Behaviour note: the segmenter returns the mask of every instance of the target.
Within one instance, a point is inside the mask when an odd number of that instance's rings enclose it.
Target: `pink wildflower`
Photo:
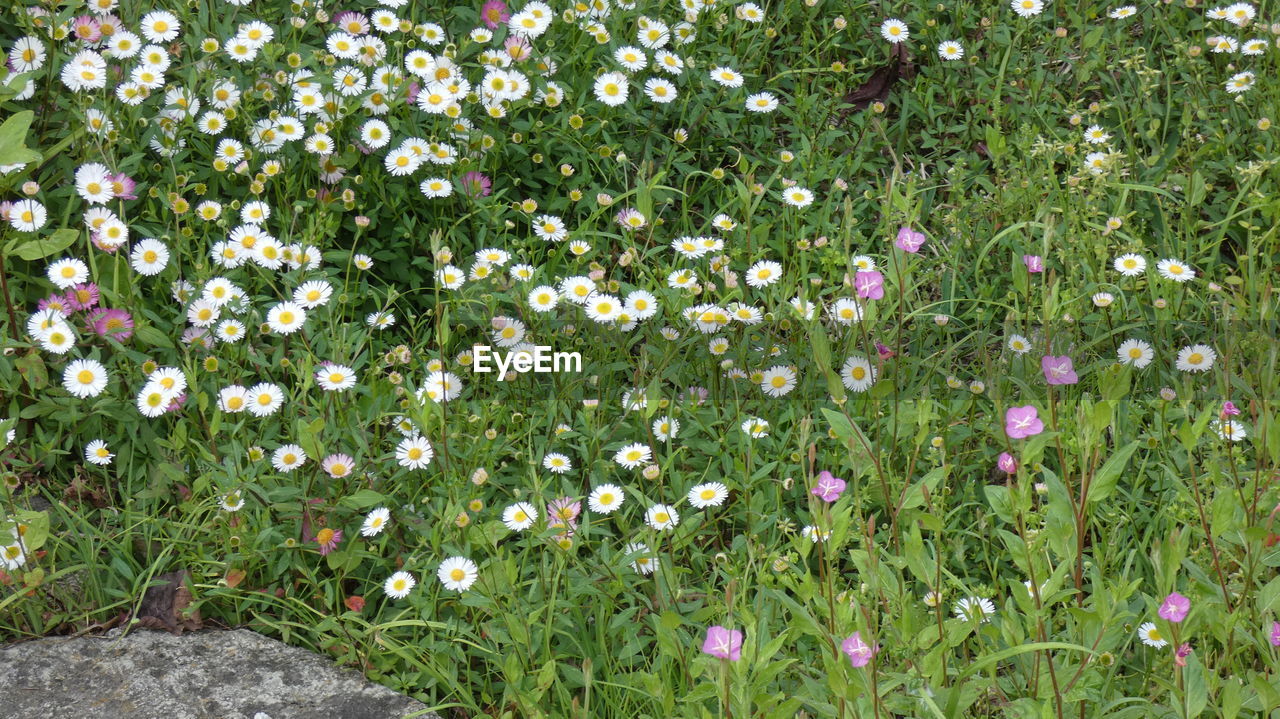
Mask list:
[[[349,455],[343,454],[332,454],[325,458],[321,463],[322,469],[333,478],[341,478],[350,475],[353,470],[354,461]]]
[[[1189,643],[1184,643],[1179,646],[1175,653],[1175,662],[1178,667],[1186,667],[1186,657],[1193,651]]]
[[[1043,421],[1038,417],[1037,409],[1032,405],[1017,407],[1011,407],[1006,412],[1006,433],[1010,439],[1020,439],[1040,434],[1044,429]]]
[[[480,16],[483,23],[490,29],[496,29],[500,24],[504,24],[509,20],[511,15],[505,3],[501,0],[488,0],[482,5]]]
[[[74,310],[88,310],[94,308],[100,300],[100,294],[98,286],[93,283],[84,283],[73,286],[66,294],[66,301],[69,307]]]
[[[320,530],[314,538],[319,546],[319,551],[322,556],[328,554],[336,549],[343,537],[342,531],[325,527]]]
[[[581,503],[569,497],[560,497],[548,503],[546,507],[548,522],[548,527],[564,529],[570,533],[576,526],[576,522],[581,510]]]
[[[741,631],[729,629],[718,625],[708,627],[706,638],[702,647],[703,652],[712,656],[733,661],[740,661],[743,636]]]
[[[847,483],[842,479],[834,477],[831,472],[824,470],[819,475],[816,485],[811,493],[821,499],[825,502],[832,503],[838,500],[847,487]]]
[[[868,645],[861,637],[859,632],[855,632],[841,643],[841,649],[849,658],[853,667],[858,668],[865,667],[879,651],[879,647]]]
[[[1016,459],[1007,452],[1003,452],[998,456],[997,465],[1000,470],[1008,474],[1012,474],[1016,473],[1018,465]]]
[[[1042,370],[1048,385],[1059,385],[1074,384],[1078,382],[1078,376],[1074,370],[1072,361],[1069,356],[1046,356],[1042,358]]]
[[[902,226],[893,245],[899,249],[909,253],[917,253],[926,240],[925,234],[913,230],[906,226]]]
[[[472,198],[484,197],[491,194],[492,180],[482,173],[474,171],[470,171],[461,175],[460,182],[460,188],[465,195]]]
[[[122,172],[109,176],[109,179],[112,184],[115,198],[127,200],[132,200],[137,199],[137,195],[135,194],[136,182],[130,177]]]
[[[857,296],[864,299],[880,299],[884,297],[883,281],[883,277],[880,272],[876,271],[856,271],[854,282]]]
[[[134,323],[131,316],[127,311],[116,309],[103,309],[96,310],[88,319],[97,334],[103,337],[111,337],[122,342],[130,338],[134,327]]]
[[[1177,592],[1172,592],[1165,598],[1158,611],[1158,616],[1171,622],[1178,623],[1183,622],[1190,610],[1190,599]]]

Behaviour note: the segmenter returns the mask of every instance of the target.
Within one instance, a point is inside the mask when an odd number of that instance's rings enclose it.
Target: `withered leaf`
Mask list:
[[[877,67],[863,84],[844,96],[843,102],[853,105],[854,111],[860,111],[870,106],[873,102],[886,100],[894,84],[900,79],[910,79],[914,74],[914,64],[904,42],[894,45],[890,60],[887,64]]]
[[[225,576],[226,585],[230,588],[235,588],[246,578],[246,572],[238,569],[230,569]]]
[[[180,634],[185,630],[197,630],[203,626],[198,608],[187,611],[192,601],[192,596],[185,582],[188,576],[187,570],[180,570],[156,576],[158,583],[148,588],[136,616],[139,626]]]

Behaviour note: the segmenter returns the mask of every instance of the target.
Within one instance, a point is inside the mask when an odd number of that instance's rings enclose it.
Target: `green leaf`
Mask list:
[[[989,665],[996,664],[1012,657],[1031,652],[1057,649],[1077,651],[1091,656],[1094,652],[1085,646],[1060,642],[1037,642],[1017,646],[998,652],[986,655],[968,664],[955,680],[954,687],[962,686],[968,677],[982,670]],[[958,716],[957,709],[959,697],[959,692],[953,689],[953,693],[945,713],[949,716]]]
[[[1238,502],[1233,492],[1226,488],[1220,488],[1210,504],[1210,531],[1214,537],[1218,537],[1229,531],[1237,528],[1236,511]]]
[[[1083,47],[1086,51],[1096,46],[1099,42],[1105,29],[1105,25],[1100,24],[1092,30],[1086,34],[1083,40]]]
[[[986,485],[984,491],[988,502],[991,506],[993,512],[1005,522],[1011,524],[1013,523],[1013,508],[1009,493],[1008,487],[1000,485]]]
[[[167,335],[152,325],[141,325],[134,328],[134,334],[139,340],[139,341],[151,346],[167,348],[173,349],[174,345]]]
[[[43,511],[18,510],[16,514],[16,525],[21,528],[22,543],[26,552],[31,553],[41,548],[49,537],[50,522],[48,513]],[[0,524],[0,531],[4,532],[4,539],[7,540],[14,527],[14,522],[10,521],[6,524]]]
[[[852,440],[854,436],[854,430],[849,420],[843,415],[831,409],[823,408],[822,410],[837,438],[846,443]]]
[[[340,500],[340,504],[356,509],[363,509],[384,503],[386,499],[385,496],[371,489],[362,489]]]
[[[1184,669],[1186,703],[1187,711],[1186,716],[1190,718],[1198,717],[1206,707],[1208,702],[1208,689],[1204,666],[1195,654],[1187,658],[1187,665]]]
[[[322,456],[322,449],[319,437],[324,425],[324,418],[319,418],[308,425],[301,418],[296,421],[295,440],[302,447],[309,457],[318,458]]]
[[[918,482],[910,486],[904,494],[898,511],[924,506],[925,502],[925,491],[935,492],[938,484],[945,475],[947,467],[945,465],[933,469]]]
[[[1257,607],[1259,614],[1264,614],[1277,608],[1278,600],[1280,600],[1280,577],[1275,577],[1258,593]]]
[[[830,346],[825,331],[819,326],[814,326],[809,333],[815,362],[826,378],[829,393],[833,400],[838,403],[844,400],[846,396],[842,382],[832,366]]]
[[[13,73],[0,68],[0,98],[0,102],[4,102],[10,100],[18,94],[25,88],[26,82],[32,73]]]
[[[33,352],[20,357],[13,363],[32,390],[40,390],[48,385],[48,371],[41,356]]]
[[[984,132],[987,148],[991,158],[996,159],[1003,155],[1006,149],[1006,141],[999,128],[994,125],[987,125]]]
[[[1235,719],[1241,709],[1243,702],[1240,680],[1233,677],[1228,677],[1223,680],[1220,696],[1222,719]]]
[[[69,247],[79,239],[80,235],[78,230],[67,228],[54,231],[49,237],[33,239],[20,243],[14,242],[5,252],[27,261],[39,260],[60,252]]]
[[[34,117],[33,111],[25,110],[9,117],[0,127],[0,165],[23,164],[41,159],[40,154],[26,147],[25,142],[26,134]]]
[[[1204,177],[1197,171],[1192,174],[1187,192],[1187,205],[1191,207],[1199,206],[1204,200],[1206,193],[1206,186]]]
[[[1133,440],[1111,456],[1096,473],[1089,486],[1087,502],[1091,503],[1104,500],[1114,491],[1119,478],[1138,446],[1138,440]]]
[[[1091,426],[1095,432],[1099,432],[1109,426],[1113,420],[1115,401],[1109,400],[1103,400],[1094,405],[1092,409]]]

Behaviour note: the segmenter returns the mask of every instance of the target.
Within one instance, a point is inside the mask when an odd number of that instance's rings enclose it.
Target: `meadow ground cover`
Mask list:
[[[83,632],[139,621],[145,592],[161,574],[187,572],[182,620],[250,627],[330,655],[455,717],[1265,717],[1280,709],[1280,514],[1276,269],[1280,261],[1276,59],[1280,35],[1272,4],[1072,0],[940,3],[629,1],[479,3],[71,0],[11,3],[3,9],[0,150],[3,355],[0,359],[0,639]],[[513,356],[561,365],[538,373]]]

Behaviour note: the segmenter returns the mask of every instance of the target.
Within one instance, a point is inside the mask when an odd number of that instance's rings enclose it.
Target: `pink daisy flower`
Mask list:
[[[111,337],[122,342],[131,338],[134,327],[134,322],[129,312],[118,309],[99,309],[90,316],[89,320],[95,332],[102,337]]]
[[[335,550],[343,538],[343,534],[341,530],[335,530],[327,527],[321,529],[317,534],[314,539],[319,546],[319,551],[322,556],[326,555]]]
[[[341,478],[350,475],[353,470],[354,460],[348,455],[339,453],[331,455],[322,460],[321,465],[322,469],[333,478]]]
[[[507,23],[511,16],[511,14],[505,2],[501,0],[487,0],[482,6],[480,14],[482,22],[490,29],[495,29],[500,25]]]

